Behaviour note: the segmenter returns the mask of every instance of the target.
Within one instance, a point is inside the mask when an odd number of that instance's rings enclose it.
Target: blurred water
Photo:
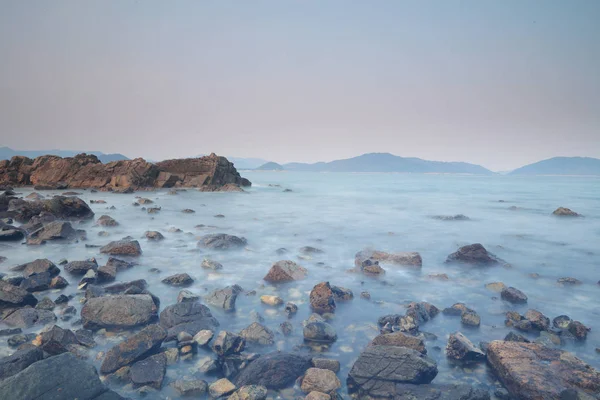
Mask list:
[[[107,213],[121,224],[113,228],[98,227],[91,221],[76,227],[87,230],[87,244],[103,244],[129,235],[139,240],[143,250],[138,267],[119,273],[117,280],[147,279],[150,291],[160,296],[163,307],[175,302],[179,290],[163,285],[160,280],[174,273],[187,272],[196,280],[190,290],[202,295],[235,282],[247,290],[257,290],[257,296],[238,296],[236,313],[226,314],[211,306],[223,329],[237,332],[251,323],[250,312],[255,309],[265,317],[265,325],[279,333],[279,324],[287,318],[282,310],[260,305],[259,295],[276,294],[301,306],[298,315],[291,320],[296,331],[288,339],[279,334],[276,348],[291,349],[302,344],[302,320],[309,316],[308,293],[317,282],[325,281],[354,290],[355,300],[339,304],[333,323],[340,339],[324,354],[342,361],[342,370],[338,375],[342,381],[361,350],[377,332],[377,317],[391,313],[404,313],[404,303],[411,301],[429,301],[441,309],[462,301],[482,315],[481,328],[464,330],[458,318],[439,315],[421,328],[438,336],[437,340],[427,342],[429,356],[437,360],[440,372],[435,382],[460,380],[485,384],[493,382],[483,365],[465,370],[446,362],[443,350],[448,334],[461,329],[474,343],[503,338],[510,330],[504,326],[504,312],[513,308],[522,313],[533,307],[551,318],[564,313],[592,328],[585,343],[564,346],[587,362],[600,369],[600,357],[593,349],[600,346],[600,179],[588,177],[536,177],[431,175],[263,172],[243,172],[254,184],[246,193],[203,193],[192,189],[169,196],[166,191],[122,194],[80,192],[85,201],[104,199],[107,204],[90,204],[97,217]],[[424,259],[421,272],[389,265],[385,276],[374,278],[346,272],[354,265],[354,254],[365,247],[388,251],[419,251]],[[12,266],[38,258],[78,260],[95,257],[102,266],[108,258],[83,243],[36,246],[17,245],[0,249],[0,254],[9,259],[0,266],[2,272]],[[481,242],[486,248],[511,264],[511,268],[497,267],[481,269],[444,264],[444,259],[461,245]],[[286,256],[309,269],[308,279],[276,287],[266,285],[262,279],[274,262],[283,258],[274,252],[283,246],[291,252]],[[246,250],[218,253],[196,249],[199,235],[220,232],[247,237],[248,243]],[[500,296],[485,289],[483,284],[496,281],[517,287],[530,297],[527,306],[509,305],[496,298]],[[151,198],[163,210],[151,215],[132,205],[136,195]],[[208,354],[200,354],[191,362],[169,367],[168,378],[189,374],[198,360]],[[586,218],[556,218],[550,213],[561,205],[583,214]],[[298,248],[310,245],[325,251],[311,259],[299,259]],[[223,271],[205,271],[199,266],[205,256],[223,263]],[[560,287],[555,280],[568,275],[584,282],[580,286]],[[143,236],[146,230],[158,230],[167,238],[161,242],[148,242]],[[430,216],[465,214],[471,221],[439,221]],[[426,276],[445,272],[450,278],[448,282],[433,281]],[[72,284],[63,293],[75,293],[78,278],[66,276]],[[370,291],[371,302],[359,298],[360,291]],[[113,345],[118,338],[109,339],[96,350]],[[110,237],[98,237],[100,230],[109,231]],[[193,215],[180,212],[186,207],[196,211]],[[182,233],[168,232],[171,227],[182,229]],[[529,278],[530,273],[540,273],[540,279]],[[161,273],[149,273],[149,268],[158,268]],[[6,338],[0,338],[4,353]],[[23,188],[23,196],[32,191]],[[165,393],[170,393],[165,381]]]

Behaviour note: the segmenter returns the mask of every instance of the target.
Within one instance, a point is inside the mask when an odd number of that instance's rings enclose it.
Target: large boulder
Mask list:
[[[77,197],[54,196],[53,198],[36,201],[28,201],[20,199],[11,200],[7,209],[13,213],[15,220],[24,223],[28,222],[34,217],[44,212],[51,214],[55,218],[59,220],[84,220],[93,218],[94,214],[88,205],[84,201]]]
[[[18,307],[27,305],[34,306],[38,303],[36,298],[26,290],[13,285],[5,281],[0,280],[0,309],[4,307]]]
[[[53,221],[32,232],[29,236],[28,240],[28,244],[40,244],[47,241],[62,240],[68,240],[77,236],[77,231],[72,226],[70,222],[58,221]]]
[[[234,381],[235,385],[239,387],[247,385],[260,385],[270,389],[280,389],[292,386],[296,379],[304,374],[306,370],[311,367],[310,357],[298,354],[282,352],[273,352],[261,356],[252,362],[245,368],[241,372]]]
[[[454,253],[450,254],[447,258],[446,262],[449,263],[453,262],[474,265],[492,265],[497,264],[501,261],[496,256],[486,250],[483,245],[477,243],[461,247]]]
[[[203,330],[209,330],[214,331],[219,325],[218,321],[213,317],[208,307],[197,302],[182,302],[166,307],[160,314],[160,325],[168,331],[167,336],[165,340],[170,341],[175,339],[180,332],[185,332],[193,336]]]
[[[591,395],[600,393],[600,372],[568,352],[531,343],[500,341],[493,341],[488,344],[487,357],[489,365],[498,378],[514,398],[526,400],[563,400],[565,392],[574,390],[584,392]]]
[[[23,370],[32,364],[43,359],[43,352],[39,347],[31,346],[17,351],[11,355],[0,359],[0,381],[16,374]]]
[[[32,275],[47,272],[49,272],[51,276],[55,276],[59,274],[60,270],[54,263],[47,259],[36,259],[34,261],[11,268],[12,271],[18,271],[22,272],[23,276],[26,278]]]
[[[117,256],[138,256],[142,254],[142,251],[138,241],[136,240],[120,240],[111,242],[104,246],[100,248],[100,252],[106,254]]]
[[[425,384],[429,383],[434,379],[438,372],[436,363],[424,355],[414,350],[408,348],[395,346],[369,346],[361,354],[349,373],[347,381],[347,385],[349,393],[357,393],[359,397],[394,397],[396,383]]]
[[[24,399],[48,400],[71,399],[87,400],[122,399],[121,397],[110,391],[102,384],[94,367],[79,358],[68,352],[56,356],[50,357],[32,364],[22,371],[0,382],[0,399]]]
[[[245,247],[248,241],[245,238],[221,233],[216,234],[210,234],[202,236],[198,242],[198,246],[200,247],[217,250],[227,250]]]
[[[290,260],[283,260],[275,263],[273,265],[267,274],[264,278],[265,281],[273,283],[289,282],[299,280],[305,278],[307,274],[307,270],[303,267]]]
[[[91,298],[86,302],[81,311],[81,317],[85,328],[90,329],[108,328],[107,329],[131,328],[136,326],[145,325],[156,319],[157,315],[157,307],[150,295],[146,294],[140,294],[138,295],[115,295]]]
[[[159,325],[154,324],[146,327],[139,332],[120,343],[112,348],[107,352],[100,369],[101,373],[105,374],[113,372],[140,359],[150,354],[158,349],[167,335],[167,331]]]
[[[364,266],[366,261],[370,261],[374,263],[392,264],[417,268],[422,268],[422,258],[418,252],[405,252],[391,253],[375,250],[362,250],[355,255],[355,266],[361,270]]]

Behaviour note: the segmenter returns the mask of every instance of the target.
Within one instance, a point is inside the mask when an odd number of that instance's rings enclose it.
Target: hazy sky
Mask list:
[[[280,162],[329,160],[378,151],[437,160],[474,162],[498,171],[558,155],[600,156],[600,1],[531,0],[415,1],[217,0],[213,1],[89,0],[58,1],[0,0],[0,144],[19,149],[50,149],[97,150],[158,159],[214,152],[222,155],[264,158]]]

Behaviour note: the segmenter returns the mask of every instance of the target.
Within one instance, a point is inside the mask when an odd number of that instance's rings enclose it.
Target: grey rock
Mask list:
[[[212,348],[215,353],[220,356],[224,356],[239,353],[244,350],[245,346],[245,340],[243,337],[227,331],[221,331],[215,338],[213,342]]]
[[[43,359],[43,352],[39,347],[31,346],[17,351],[11,355],[6,357],[0,358],[0,381],[16,374],[23,370],[32,364]]]
[[[274,334],[271,330],[257,322],[254,322],[240,332],[240,336],[244,338],[248,343],[257,343],[263,345],[270,345],[274,344]]]
[[[450,335],[446,348],[446,353],[447,357],[456,360],[469,363],[472,362],[477,362],[485,360],[485,355],[479,348],[475,347],[469,339],[460,332],[455,333]]]
[[[114,241],[100,248],[100,252],[106,254],[112,255],[129,256],[138,256],[142,254],[142,251],[138,241],[136,240],[122,240],[118,241]]]
[[[129,374],[131,381],[135,387],[148,386],[158,390],[162,387],[162,383],[165,376],[167,361],[165,354],[160,353],[137,362],[131,366]]]
[[[522,304],[527,303],[528,298],[523,292],[513,287],[508,287],[503,289],[501,293],[501,298],[504,300],[514,304]]]
[[[115,295],[92,298],[88,300],[81,310],[81,316],[84,328],[93,329],[105,328],[109,329],[118,328],[129,328],[150,323],[157,318],[157,307],[151,296],[146,294],[138,295]]]
[[[247,242],[246,238],[220,233],[216,234],[211,234],[203,236],[198,242],[198,246],[201,247],[217,250],[227,250],[241,248],[246,246]]]
[[[216,306],[220,307],[227,311],[233,311],[235,308],[235,302],[239,293],[243,292],[240,286],[235,285],[233,286],[228,286],[222,289],[215,290],[212,293],[205,297],[205,301],[210,304]]]
[[[281,389],[292,385],[298,377],[302,376],[311,365],[310,357],[293,353],[279,352],[275,352],[260,356],[241,371],[234,381],[235,385],[239,387],[247,385],[258,385],[263,386],[269,389]]]
[[[304,339],[313,342],[332,343],[337,340],[337,334],[334,328],[329,324],[325,322],[317,321],[306,323],[303,331]]]
[[[181,287],[182,286],[187,286],[191,285],[194,281],[193,278],[186,273],[182,273],[180,274],[176,274],[163,279],[162,282],[171,286]]]
[[[112,348],[107,352],[100,369],[101,373],[105,374],[113,372],[120,368],[130,364],[147,356],[158,349],[167,336],[166,330],[158,325],[154,324],[146,327],[139,332],[131,336]]]

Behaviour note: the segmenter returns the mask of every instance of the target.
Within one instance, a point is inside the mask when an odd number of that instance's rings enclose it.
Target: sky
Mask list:
[[[57,149],[115,152],[157,160],[216,152],[224,156],[258,157],[278,162],[315,162],[346,158],[369,152],[384,152],[433,160],[473,162],[494,170],[507,170],[553,156],[600,156],[600,0],[485,0],[391,1],[315,0],[230,1],[78,0],[66,1],[0,0],[0,145],[24,150]]]

